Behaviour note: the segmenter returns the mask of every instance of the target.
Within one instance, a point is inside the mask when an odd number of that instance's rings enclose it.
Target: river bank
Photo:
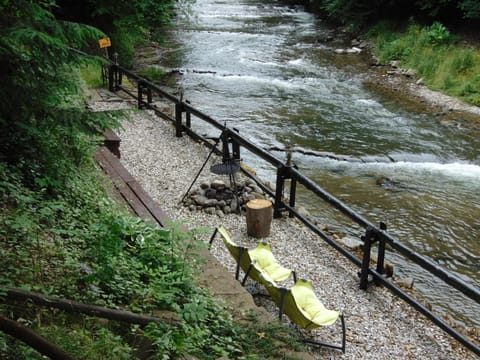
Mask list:
[[[352,37],[341,28],[335,28],[328,36],[319,39],[320,43],[327,43],[336,38],[343,38],[345,42],[351,42],[351,48],[334,50],[336,53],[348,57],[356,57],[365,64],[357,68],[363,73],[358,74],[363,80],[363,84],[370,90],[395,101],[405,108],[417,112],[421,112],[435,116],[442,125],[449,126],[461,126],[478,130],[480,126],[480,107],[469,104],[459,99],[431,89],[424,85],[422,79],[417,77],[414,69],[400,68],[397,61],[389,64],[381,64],[375,56],[372,50],[373,44],[367,39],[363,37]],[[469,45],[476,48],[480,47],[478,39],[474,41],[468,41]],[[341,69],[344,65],[342,61],[336,62]],[[347,60],[346,64],[352,64]]]
[[[468,104],[458,99],[430,89],[421,83],[420,79],[410,75],[406,75],[408,69],[399,69],[390,65],[382,66],[372,65],[369,70],[365,75],[364,83],[366,87],[374,91],[387,94],[390,97],[396,97],[398,102],[402,103],[403,106],[434,115],[440,123],[446,126],[461,126],[474,129],[480,129],[480,107]]]

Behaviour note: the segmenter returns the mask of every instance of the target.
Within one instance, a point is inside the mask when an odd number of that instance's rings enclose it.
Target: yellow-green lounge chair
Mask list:
[[[312,330],[319,327],[333,325],[340,317],[342,329],[342,341],[341,345],[330,344],[308,339],[304,339],[305,342],[317,345],[341,350],[345,353],[345,344],[346,340],[344,316],[339,312],[327,309],[325,307],[317,297],[310,281],[301,279],[297,280],[294,286],[289,289],[283,287],[279,287],[273,282],[268,280],[268,276],[264,276],[261,272],[259,277],[263,277],[262,282],[273,300],[279,308],[279,319],[282,319],[283,314],[287,315],[291,321],[300,327],[307,330]]]
[[[209,243],[211,245],[218,231],[221,235],[224,243],[230,253],[235,260],[237,265],[235,278],[239,280],[239,271],[241,267],[245,274],[242,284],[243,286],[248,276],[249,277],[258,282],[262,282],[262,278],[259,274],[259,270],[265,273],[267,277],[273,281],[281,281],[286,280],[291,274],[296,282],[295,272],[280,265],[271,251],[270,245],[266,243],[259,243],[256,248],[250,249],[238,245],[233,241],[231,236],[224,226],[220,226],[215,229]]]

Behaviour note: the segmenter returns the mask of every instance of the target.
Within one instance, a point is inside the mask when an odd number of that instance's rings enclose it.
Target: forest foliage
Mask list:
[[[437,21],[448,24],[459,24],[466,21],[474,21],[477,25],[480,18],[480,1],[476,0],[442,0],[440,1],[430,0],[320,0],[309,0],[309,6],[313,9],[322,13],[338,23],[342,23],[356,29],[383,19],[396,20],[404,20],[409,18],[413,18],[421,22],[432,22]]]

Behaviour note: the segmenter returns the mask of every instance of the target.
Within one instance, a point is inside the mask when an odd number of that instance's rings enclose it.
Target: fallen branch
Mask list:
[[[57,346],[36,333],[32,330],[16,321],[10,319],[0,315],[0,330],[9,335],[25,343],[42,354],[54,360],[75,360],[75,358],[65,352]]]
[[[7,293],[8,299],[15,301],[30,301],[35,304],[45,306],[57,308],[69,312],[76,312],[92,316],[98,317],[135,324],[145,325],[153,322],[155,323],[164,322],[174,325],[178,325],[179,321],[175,319],[154,317],[136,314],[131,312],[107,308],[94,305],[86,304],[66,299],[56,298],[41,294],[18,289],[9,289]]]

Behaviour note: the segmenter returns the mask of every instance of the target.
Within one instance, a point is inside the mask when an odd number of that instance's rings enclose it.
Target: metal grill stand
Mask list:
[[[226,159],[224,158],[222,163],[211,166],[210,171],[215,174],[220,175],[229,175],[230,186],[232,190],[233,195],[236,199],[236,209],[237,213],[240,212],[240,205],[238,199],[237,189],[236,185],[235,174],[240,170],[240,166],[238,160],[230,158]]]

